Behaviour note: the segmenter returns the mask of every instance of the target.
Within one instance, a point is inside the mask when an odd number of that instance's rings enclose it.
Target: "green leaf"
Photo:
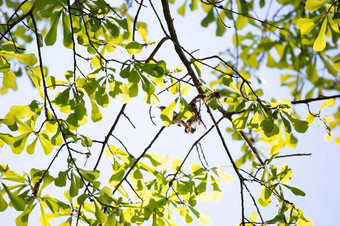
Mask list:
[[[70,27],[71,26],[70,21],[68,14],[67,14],[63,12],[62,16],[63,34],[63,45],[68,48],[72,48],[73,45],[72,40],[72,33]]]
[[[215,21],[214,10],[215,9],[211,8],[207,15],[201,22],[201,26],[206,27],[211,23]]]
[[[306,121],[300,120],[295,118],[291,115],[290,115],[287,113],[284,114],[289,118],[289,119],[292,123],[295,130],[299,133],[305,133],[309,126],[309,123]]]
[[[138,73],[134,68],[133,70],[131,70],[128,76],[128,81],[132,83],[138,83],[140,81],[140,77]]]
[[[114,24],[110,21],[107,20],[106,23],[106,27],[109,31],[112,36],[112,37],[116,38],[119,37],[119,28],[118,26]]]
[[[143,156],[147,158],[150,160],[152,165],[156,167],[162,164],[162,159],[161,155],[154,153],[148,153]]]
[[[313,49],[316,51],[322,51],[324,50],[326,46],[325,35],[327,23],[327,17],[325,17],[325,18],[320,29],[318,36],[313,45]]]
[[[262,128],[264,132],[269,133],[273,131],[274,127],[274,120],[271,118],[265,118],[260,124],[260,125]]]
[[[8,189],[6,185],[2,183],[2,185],[6,192],[14,208],[18,211],[23,211],[25,208],[26,204],[24,199],[23,199],[19,196],[15,195]]]
[[[80,173],[81,171],[82,176],[84,179],[85,180],[91,183],[95,183],[93,182],[98,179],[100,175],[100,171],[96,170],[86,171],[88,170],[81,169],[79,168]]]
[[[222,35],[226,32],[226,28],[224,23],[224,19],[225,15],[223,10],[220,14],[220,17],[217,17],[216,20],[216,26],[217,24],[216,32],[216,36],[224,36]],[[242,16],[243,17],[238,16],[236,23],[239,24],[236,26],[238,26],[237,28],[241,30],[242,28],[239,27],[240,18],[244,23],[244,27],[247,24],[248,20],[247,18]]]
[[[6,210],[8,206],[8,205],[4,198],[3,197],[1,191],[0,194],[0,212],[2,212]]]
[[[131,55],[133,55],[137,53],[140,53],[142,49],[145,46],[143,45],[142,45],[135,41],[130,42],[129,44],[127,44],[125,48],[126,48],[127,52]]]
[[[316,0],[307,0],[306,2],[305,9],[309,11],[315,11],[322,7],[323,6],[330,1],[328,0],[320,0],[322,1]]]
[[[33,210],[36,205],[36,204],[31,205],[33,206],[28,205],[25,209],[16,219],[16,225],[19,226],[27,226],[28,224],[28,220],[29,216]]]
[[[300,196],[304,196],[306,195],[305,192],[304,192],[301,190],[297,188],[289,186],[285,184],[281,184],[290,190],[294,195]]]
[[[338,75],[338,72],[327,59],[320,54],[320,57],[322,61],[323,62],[325,67],[326,67],[327,71],[335,77]]]
[[[332,18],[335,23],[339,24],[340,22],[340,12],[335,12]]]
[[[58,187],[64,187],[66,185],[67,179],[67,175],[69,170],[65,170],[67,171],[62,172],[64,171],[60,171],[58,174],[58,177],[54,179],[55,185]]]
[[[124,69],[119,72],[121,73],[119,73],[122,78],[128,78],[129,77],[131,65],[128,65],[128,66],[124,68]]]
[[[154,77],[159,78],[165,75],[166,69],[166,65],[165,61],[161,60],[156,63],[138,64],[137,65],[141,70]]]
[[[84,205],[85,200],[89,197],[89,195],[85,193],[81,195],[77,198],[78,205],[79,204],[80,205]]]
[[[114,18],[114,19],[124,30],[128,30],[128,23],[126,18],[119,20],[121,19],[118,19]]]
[[[91,112],[91,119],[94,123],[95,122],[101,121],[102,117],[102,115],[97,105],[92,98],[90,98],[91,102],[92,111]]]
[[[52,15],[51,20],[52,25],[50,29],[46,35],[45,38],[45,43],[47,46],[51,46],[52,45],[56,42],[57,34],[57,30],[60,17],[62,10],[57,12],[56,12]]]
[[[94,202],[95,206],[95,216],[98,222],[101,223],[105,223],[107,221],[107,217],[106,215],[101,209],[98,205],[96,201]]]
[[[71,175],[70,184],[69,195],[72,197],[76,197],[74,196],[78,195],[78,190],[76,182],[75,176],[72,172]]]
[[[232,124],[234,129],[237,130],[244,130],[247,124],[248,119],[251,108],[252,110],[252,105],[250,105],[245,112],[232,120]]]

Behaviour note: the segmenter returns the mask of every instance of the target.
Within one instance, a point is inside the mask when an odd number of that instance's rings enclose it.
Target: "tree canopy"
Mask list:
[[[29,154],[43,160],[44,168],[28,167],[24,172],[16,171],[16,165],[0,164],[0,214],[4,215],[11,208],[17,211],[16,225],[28,225],[33,214],[38,213],[42,225],[101,225],[178,225],[198,221],[204,225],[212,224],[213,220],[197,207],[199,202],[218,201],[228,202],[228,195],[221,188],[236,183],[239,202],[238,225],[312,225],[312,220],[294,202],[296,196],[305,196],[305,192],[289,181],[293,173],[288,159],[311,155],[303,150],[294,150],[300,137],[304,136],[312,123],[319,123],[330,142],[340,143],[339,71],[340,5],[339,0],[259,0],[159,0],[125,0],[117,1],[95,0],[1,0],[0,46],[1,98],[18,92],[22,95],[33,95],[29,102],[23,105],[12,104],[6,114],[0,116],[0,154],[7,152],[23,156]],[[27,94],[21,84],[23,77],[29,78],[34,93]],[[210,164],[216,153],[222,153],[222,165]],[[193,26],[199,28],[200,35],[192,33]],[[176,132],[171,136],[166,132],[171,129]],[[58,51],[64,51],[62,57],[58,56]],[[288,164],[282,164],[281,159],[287,160]]]

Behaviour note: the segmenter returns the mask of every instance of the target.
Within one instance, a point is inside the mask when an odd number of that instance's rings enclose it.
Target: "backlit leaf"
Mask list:
[[[12,71],[8,71],[4,73],[3,74],[3,83],[4,87],[13,89],[14,90],[18,89],[17,88],[16,81],[16,76]]]
[[[320,0],[322,1],[316,0],[307,0],[306,2],[305,9],[309,11],[315,11],[322,7],[323,6],[330,1],[328,0]]]
[[[323,22],[319,32],[318,36],[313,45],[313,49],[316,51],[322,51],[324,50],[326,46],[325,35],[327,23],[327,17],[326,17]]]
[[[211,225],[211,217],[206,215],[200,214],[198,219],[201,224],[206,226],[207,225]]]
[[[143,47],[144,46],[135,41],[133,41],[126,45],[126,47],[125,47],[127,51],[130,55],[133,55],[137,53],[140,53]]]
[[[91,105],[92,109],[91,114],[91,119],[94,123],[95,122],[101,121],[102,117],[102,115],[97,105],[91,97]]]
[[[177,99],[175,100],[167,107],[162,111],[161,116],[162,122],[164,126],[170,126],[173,120],[174,115],[174,111],[177,101]]]

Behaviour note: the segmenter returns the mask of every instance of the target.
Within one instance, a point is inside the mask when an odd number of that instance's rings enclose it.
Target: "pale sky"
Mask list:
[[[316,119],[306,134],[296,134],[300,141],[295,149],[287,149],[281,154],[302,153],[312,153],[312,156],[291,158],[276,160],[278,167],[285,162],[293,169],[292,179],[289,185],[300,188],[307,194],[304,198],[291,195],[286,191],[287,197],[290,201],[294,201],[297,207],[302,209],[306,216],[310,217],[315,225],[332,225],[340,209],[337,189],[340,184],[336,177],[339,170],[340,148],[331,141],[326,143],[325,138],[326,131],[322,125],[318,127]],[[205,56],[224,51],[230,40],[228,31],[220,38],[215,37],[215,27],[201,28],[199,23],[202,19],[202,14],[198,12],[192,13],[187,10],[187,17],[184,18],[173,12],[174,21],[181,44],[191,51],[198,49],[197,56]],[[149,118],[148,112],[149,108],[143,102],[143,98],[138,98],[126,107],[126,113],[138,129],[134,130],[124,117],[117,127],[117,136],[123,140],[131,152],[136,156],[146,147],[161,126],[161,119],[155,118],[158,127],[153,126]],[[224,194],[223,199],[217,203],[213,202],[199,204],[198,210],[204,214],[211,216],[213,225],[235,225],[240,219],[240,208],[239,185],[236,176],[234,182],[221,187]],[[204,127],[200,127],[194,135],[184,133],[183,128],[172,126],[166,129],[150,151],[158,153],[163,156],[168,155],[172,158],[183,158],[195,140],[206,131]],[[30,168],[45,169],[54,154],[45,157],[42,150],[36,150],[32,157],[27,154],[17,155],[12,154],[9,146],[0,149],[0,164],[9,164],[11,169],[20,173],[23,170],[28,172]],[[4,117],[11,105],[29,104],[33,97],[40,100],[26,75],[18,79],[18,91],[9,93],[0,97],[0,118]],[[50,76],[63,76],[64,71],[72,68],[72,57],[70,49],[66,51],[58,47],[43,49],[44,64],[49,67]],[[206,156],[210,166],[231,165],[219,141],[214,131],[202,142]],[[103,121],[86,128],[83,132],[87,134],[96,136],[101,140],[112,124],[121,106],[121,99],[119,98],[110,104],[107,109],[103,109]],[[261,70],[261,74],[266,80],[268,85],[263,85],[266,98],[273,97],[280,101],[289,91],[283,87],[279,87],[279,79],[280,71]],[[179,65],[179,61],[173,54],[173,46],[169,41],[156,56],[156,58],[165,60],[169,69],[174,69]],[[148,23],[150,33],[148,38],[153,41],[159,41],[163,36],[154,17],[149,16],[145,13],[140,15],[141,20]],[[20,213],[8,209],[0,215],[0,219],[14,225],[14,220]],[[233,155],[238,157],[239,143],[230,139],[230,134],[225,134],[225,138]],[[102,158],[102,177],[110,174],[110,161]],[[277,203],[273,198],[271,206],[263,209],[264,215],[271,214]],[[198,161],[197,153],[193,152],[189,161],[184,167],[189,169],[191,163]],[[58,158],[62,168],[66,166],[65,155]],[[209,74],[209,70],[205,70],[204,78],[209,81],[214,76]],[[322,102],[311,104],[312,110],[317,111]],[[97,149],[93,151],[93,161],[89,160],[88,166],[93,166]],[[298,106],[298,112],[307,112],[306,106]],[[207,121],[207,125],[211,125],[210,119],[204,114],[202,119]],[[157,108],[152,111],[154,116],[158,117],[160,113]],[[226,167],[224,171],[234,175],[231,167]],[[220,128],[231,127],[230,123],[224,122]],[[171,99],[166,99],[161,105],[170,104]],[[254,189],[254,195],[257,199],[259,195],[258,189]],[[85,160],[79,158],[79,163],[81,167]],[[81,66],[90,70],[88,63]],[[32,219],[28,225],[37,225]],[[248,199],[247,206],[252,207],[252,203]],[[178,221],[182,226],[184,222],[178,217]],[[31,47],[29,51],[35,51],[35,47]],[[51,172],[57,172],[57,168],[53,168]],[[248,211],[249,215],[254,209]],[[60,41],[60,34],[57,41]],[[150,51],[154,48],[150,46]],[[5,128],[0,127],[0,131]],[[323,112],[327,113],[327,109]]]

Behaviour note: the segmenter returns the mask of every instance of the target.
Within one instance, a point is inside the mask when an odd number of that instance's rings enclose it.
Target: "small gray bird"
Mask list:
[[[184,122],[183,120],[179,120],[178,117],[178,113],[174,111],[173,116],[173,118],[171,124],[178,125],[176,126],[181,126],[185,127],[185,132],[188,133],[190,132],[193,133],[197,130],[195,128],[191,127]],[[161,107],[157,107],[162,111],[167,107],[163,106],[159,106]]]

